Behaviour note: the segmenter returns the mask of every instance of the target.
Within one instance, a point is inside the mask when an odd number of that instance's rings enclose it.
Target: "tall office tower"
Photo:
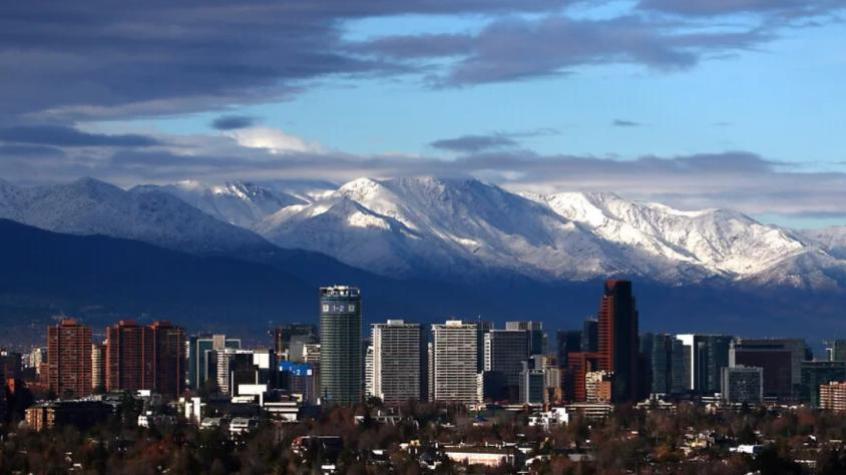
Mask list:
[[[502,374],[506,385],[505,394],[510,402],[520,402],[519,393],[521,374],[523,370],[523,363],[528,360],[530,347],[529,340],[530,335],[529,331],[520,329],[492,329],[485,335],[484,344],[484,371],[494,371]]]
[[[124,390],[133,391],[143,389],[154,389],[153,341],[149,327],[140,326],[132,320],[121,320],[117,324],[106,328],[106,360],[105,374],[107,391]]]
[[[152,353],[153,375],[153,389],[161,395],[172,398],[176,398],[184,391],[185,371],[186,365],[184,349],[185,345],[185,333],[183,329],[166,321],[156,321],[148,327],[150,331]]]
[[[801,387],[799,395],[799,401],[808,404],[812,407],[819,407],[819,390],[820,386],[833,382],[846,381],[846,361],[806,361],[801,363]]]
[[[456,320],[449,320],[442,324],[432,324],[434,356],[434,399],[438,401],[468,404],[478,402],[477,377],[478,358],[477,347],[477,325]]]
[[[721,368],[729,366],[729,350],[732,337],[725,335],[681,334],[676,338],[684,344],[686,372],[689,378],[686,384],[686,389],[701,394],[712,394],[720,391]]]
[[[529,355],[544,354],[546,345],[546,336],[543,330],[542,322],[530,321],[515,321],[511,322],[506,322],[506,330],[523,330],[528,332]]]
[[[364,392],[365,400],[375,396],[374,381],[374,349],[373,345],[367,345],[364,361]]]
[[[524,361],[519,376],[519,402],[525,404],[542,404],[546,402],[545,379],[543,368],[532,368],[528,361]]]
[[[572,352],[578,352],[583,351],[582,346],[582,331],[576,330],[559,330],[556,335],[557,349],[557,356],[559,367],[566,368],[568,364],[568,354]]]
[[[729,403],[759,403],[763,400],[764,388],[763,389],[765,375],[763,369],[759,367],[733,366],[721,368],[721,395],[723,400]]]
[[[598,341],[598,320],[594,318],[589,318],[584,321],[582,335],[581,351],[586,352],[597,352],[599,348]]]
[[[686,352],[683,342],[677,339],[671,337],[671,363],[670,361],[671,371],[670,392],[673,394],[681,394],[687,391],[688,383],[690,379],[685,359]]]
[[[620,280],[607,280],[605,286],[599,312],[599,369],[614,373],[613,379],[612,396],[613,402],[630,402],[637,399],[639,378],[638,371],[638,315],[630,281]]]
[[[213,369],[217,362],[209,359],[209,353],[227,348],[241,349],[241,340],[236,338],[228,338],[224,335],[220,334],[215,335],[191,336],[189,340],[188,373],[189,386],[193,389],[200,389],[205,385],[207,381],[215,382],[216,378],[216,373]]]
[[[846,340],[840,339],[829,341],[825,343],[827,343],[826,350],[828,357],[829,361],[846,361]]]
[[[48,327],[47,345],[48,349],[47,366],[47,379],[49,390],[61,398],[83,397],[91,394],[92,384],[91,329],[72,319],[64,319],[56,325]]]
[[[429,376],[426,367],[426,345],[420,325],[393,319],[383,324],[373,324],[372,329],[373,355],[373,384],[375,396],[380,398],[387,405],[401,404],[409,400],[426,400],[427,394],[425,379]]]
[[[787,399],[793,399],[798,395],[801,384],[801,362],[811,358],[805,341],[801,339],[738,339],[733,342],[730,351],[729,366],[743,365],[763,368],[764,392],[765,396]]]
[[[362,400],[363,370],[361,339],[361,300],[359,288],[344,286],[333,286],[320,288],[320,342],[321,346],[320,367],[320,383],[322,395],[322,404],[355,405]]]
[[[91,345],[92,375],[92,389],[101,391],[105,389],[105,344],[93,343]]]
[[[840,412],[846,411],[846,382],[831,382],[827,384],[821,385],[819,389],[820,395],[820,409]]]

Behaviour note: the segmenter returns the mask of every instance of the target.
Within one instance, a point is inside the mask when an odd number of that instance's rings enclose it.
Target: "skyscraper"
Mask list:
[[[106,332],[105,386],[107,391],[124,390],[133,391],[143,389],[154,389],[153,341],[149,327],[140,326],[133,320],[120,320],[118,324],[107,327]]]
[[[600,304],[598,329],[599,337],[599,369],[613,373],[612,398],[614,402],[630,402],[636,400],[638,395],[638,315],[630,281],[618,280],[608,280],[605,284],[603,297]]]
[[[183,329],[166,321],[157,321],[149,326],[152,339],[152,359],[154,379],[153,387],[156,392],[168,397],[175,398],[183,392],[184,388],[186,363],[184,350],[185,342],[185,333]]]
[[[842,339],[835,339],[827,342],[826,351],[827,352],[829,361],[846,361],[846,340]]]
[[[493,329],[485,334],[484,345],[484,371],[494,371],[502,374],[506,386],[505,391],[506,397],[512,402],[520,402],[520,391],[521,374],[524,368],[523,363],[528,360],[530,348],[529,338],[530,334],[528,330],[514,329]]]
[[[729,350],[732,337],[725,335],[681,334],[676,337],[684,346],[684,360],[688,379],[685,385],[686,389],[701,394],[712,394],[720,391],[721,368],[729,366]]]
[[[420,325],[393,318],[385,323],[372,325],[373,365],[373,394],[388,405],[400,404],[410,400],[425,400],[427,396],[426,381],[428,374],[425,363],[427,359],[426,345]]]
[[[61,398],[86,396],[91,393],[92,385],[91,329],[72,319],[63,319],[58,325],[48,327],[48,336],[47,340],[48,352],[48,373],[47,378],[49,390]]]
[[[461,403],[474,403],[478,401],[477,374],[477,325],[463,322],[459,320],[448,320],[445,324],[432,324],[434,356],[434,399],[438,401]]]
[[[320,288],[320,336],[321,346],[320,369],[320,384],[323,403],[346,405],[351,405],[360,402],[362,398],[363,374],[363,367],[361,341],[361,300],[359,288],[344,286],[333,286]]]

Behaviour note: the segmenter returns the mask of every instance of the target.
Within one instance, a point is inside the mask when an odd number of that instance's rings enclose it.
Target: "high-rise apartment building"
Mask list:
[[[449,320],[445,323],[432,325],[434,355],[434,399],[438,401],[460,403],[475,403],[478,399],[477,376],[478,356],[477,349],[477,325],[456,320]]]
[[[638,390],[639,374],[638,376],[639,362],[638,316],[630,281],[612,279],[606,281],[599,311],[599,369],[613,373],[612,398],[613,402],[630,402],[636,400],[639,394]]]
[[[374,379],[374,349],[373,345],[367,345],[364,362],[364,392],[365,400],[375,396]]]
[[[421,325],[391,318],[387,323],[373,324],[372,329],[373,363],[373,394],[388,405],[401,404],[409,400],[425,400],[427,396],[426,380],[429,376],[426,369],[427,349]]]
[[[92,384],[91,329],[72,319],[64,319],[56,325],[48,327],[47,348],[48,346],[47,379],[49,390],[55,393],[58,397],[65,398],[83,397],[91,394]]]
[[[345,286],[334,286],[320,288],[320,342],[321,346],[320,367],[320,387],[323,404],[352,405],[362,401],[363,377],[363,367],[361,341],[361,296],[358,288]]]
[[[115,325],[109,326],[106,330],[105,387],[107,391],[114,391],[119,390],[134,391],[142,389],[154,389],[153,341],[150,329],[131,320],[121,320]]]
[[[153,386],[154,391],[166,397],[176,398],[184,391],[186,362],[184,350],[185,344],[185,330],[166,321],[157,321],[149,326],[152,342]]]
[[[514,329],[493,329],[485,334],[484,345],[484,371],[494,371],[502,374],[506,387],[505,395],[512,402],[520,401],[519,392],[521,377],[524,367],[523,363],[527,361],[529,357],[530,345],[529,340],[530,334],[528,330]]]

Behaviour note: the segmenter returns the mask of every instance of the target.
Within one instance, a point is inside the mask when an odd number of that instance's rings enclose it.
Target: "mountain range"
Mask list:
[[[101,291],[67,292],[28,273],[33,293],[14,279],[10,266],[0,270],[0,302],[22,302],[37,294],[40,308],[54,296],[76,311],[104,301],[113,312],[137,312],[202,321],[237,324],[237,308],[259,320],[308,320],[316,285],[344,282],[361,286],[370,299],[371,321],[398,314],[431,322],[452,314],[506,319],[542,319],[554,328],[584,317],[597,305],[599,281],[610,276],[635,279],[644,320],[655,328],[717,329],[717,323],[752,329],[764,316],[745,321],[743,317],[758,311],[781,329],[794,328],[823,334],[834,330],[846,297],[846,228],[799,231],[762,223],[730,209],[679,210],[661,204],[632,201],[611,193],[568,192],[545,195],[515,192],[471,179],[407,177],[383,180],[363,178],[332,188],[323,183],[252,183],[145,185],[126,190],[88,177],[66,184],[24,187],[0,181],[0,218],[28,226],[21,228],[5,223],[3,247],[12,252],[28,240],[10,238],[39,230],[57,233],[29,245],[29,259],[56,254],[57,240],[109,238],[144,246],[144,260],[156,268],[183,268],[183,263],[219,259],[208,270],[188,276],[175,270],[156,275],[147,293],[131,292],[131,271],[143,265],[138,259],[125,261],[126,274],[106,274],[81,262],[66,265],[57,275],[70,275],[78,266],[82,278],[100,278]],[[102,264],[107,254],[117,267],[124,261],[119,251],[99,252],[93,243],[82,256]],[[184,280],[208,273],[220,281],[185,292],[169,292],[164,289],[186,289]],[[228,311],[214,312],[226,280],[232,283]],[[677,322],[682,307],[688,319],[707,318],[707,322]],[[114,295],[127,295],[128,305],[107,296],[112,289]],[[213,297],[196,289],[205,287],[215,292]],[[583,298],[593,288],[594,298]],[[158,303],[144,307],[145,299]]]

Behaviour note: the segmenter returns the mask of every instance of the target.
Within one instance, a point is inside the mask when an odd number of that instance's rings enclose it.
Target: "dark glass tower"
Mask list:
[[[598,327],[600,364],[600,369],[613,372],[612,398],[613,402],[631,402],[636,400],[638,396],[639,343],[638,334],[638,316],[633,295],[631,282],[623,280],[608,280],[605,284],[604,293],[600,306]]]
[[[340,286],[320,288],[320,338],[321,342],[320,371],[321,399],[323,404],[353,405],[362,400],[363,371],[361,343],[361,302],[359,289],[354,287]]]

